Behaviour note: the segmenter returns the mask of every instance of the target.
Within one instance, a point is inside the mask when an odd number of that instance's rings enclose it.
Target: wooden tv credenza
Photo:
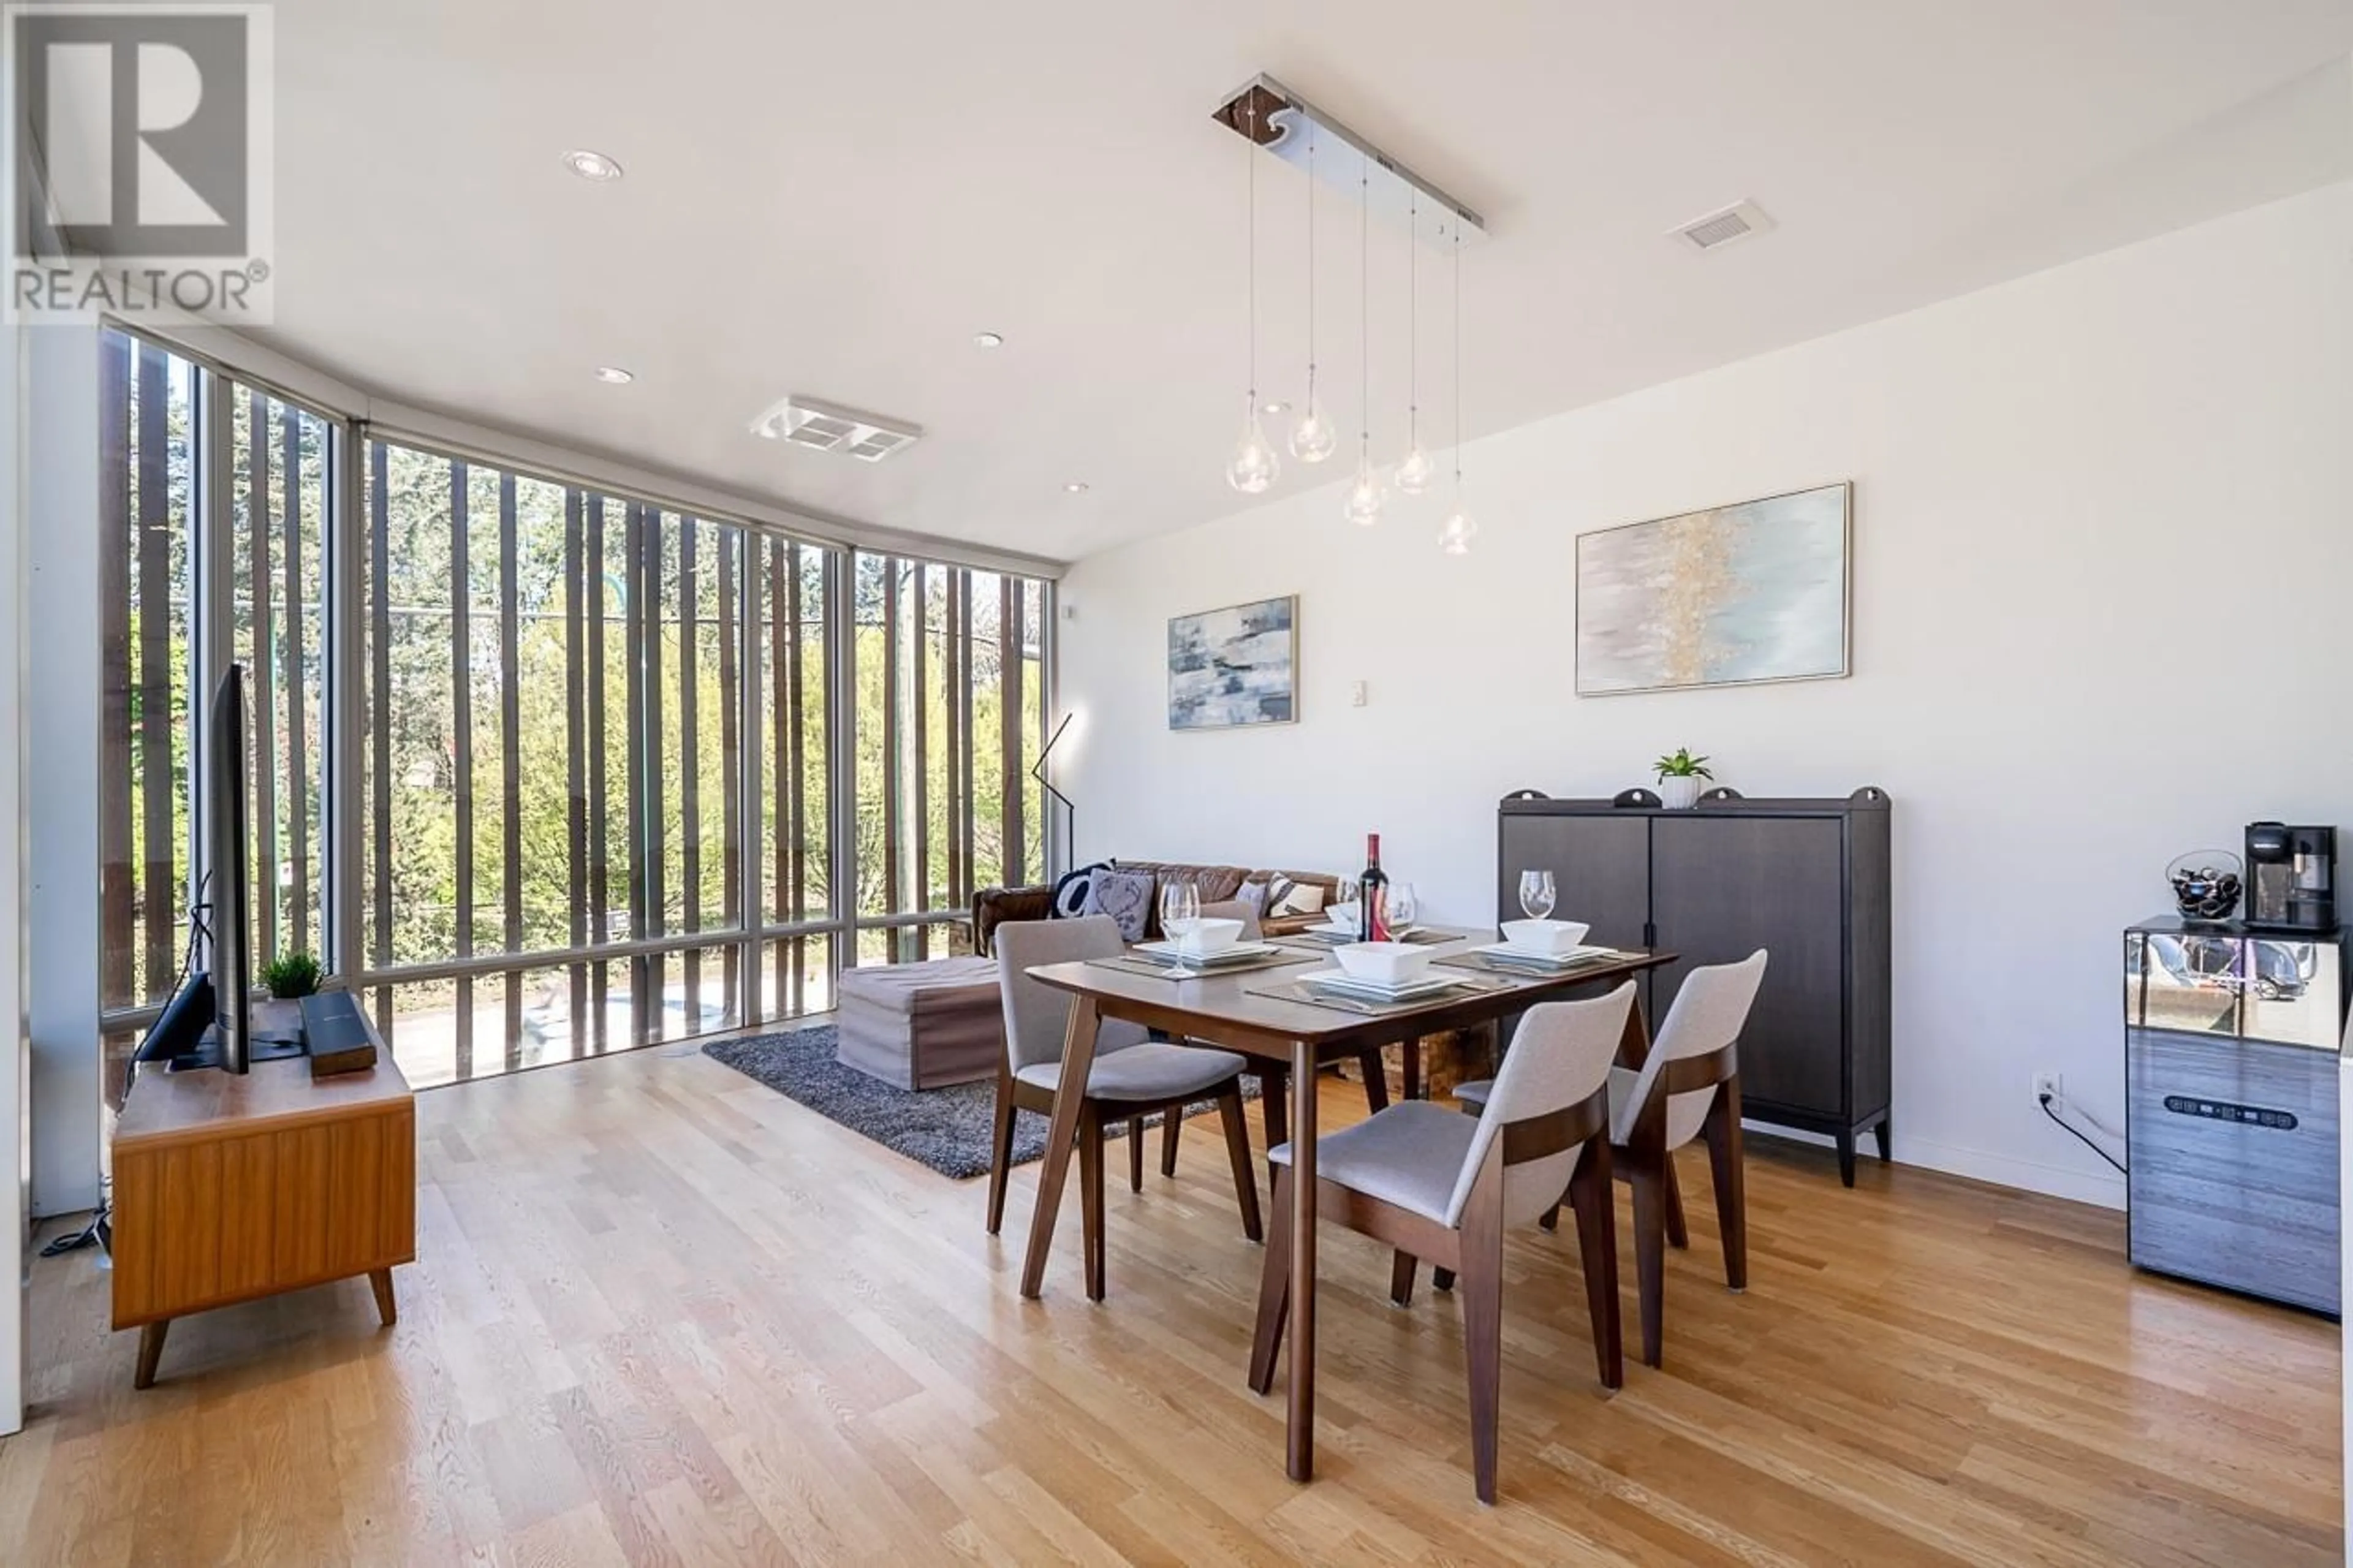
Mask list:
[[[366,1274],[384,1325],[396,1321],[391,1268],[415,1258],[416,1155],[414,1095],[380,1040],[376,1066],[364,1071],[313,1080],[307,1057],[257,1062],[243,1077],[212,1069],[172,1074],[158,1065],[141,1067],[113,1136],[112,1327],[142,1329],[134,1386],[152,1385],[171,1320],[195,1312]],[[286,1005],[263,1004],[254,1012],[256,1028],[284,1027],[300,1020]]]

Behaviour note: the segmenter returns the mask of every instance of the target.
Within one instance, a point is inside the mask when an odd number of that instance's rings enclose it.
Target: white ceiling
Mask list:
[[[1219,474],[1241,407],[1245,147],[1208,112],[1255,71],[1278,77],[1486,214],[1493,238],[1465,260],[1465,430],[1473,436],[1897,311],[2353,173],[2346,121],[2353,0],[1816,0],[1429,5],[1400,0],[1191,0],[1185,5],[1105,5],[1103,0],[873,0],[841,7],[712,0],[280,0],[278,13],[278,323],[270,345],[381,394],[845,519],[1067,559],[1233,510]],[[1261,396],[1297,398],[1305,355],[1303,180],[1260,159]],[[746,422],[789,391],[918,422],[926,439],[879,467],[754,439]],[[1319,240],[1326,407],[1353,431],[1357,411],[1356,215],[1325,199]],[[1379,451],[1401,447],[1406,399],[1405,239],[1374,233],[1372,426]],[[1443,264],[1422,270],[1422,403],[1436,448],[1451,427]],[[1668,227],[1746,195],[1765,205],[1779,230],[1704,258],[1662,238]],[[575,146],[613,154],[628,178],[592,186],[558,165]],[[1286,461],[1279,492],[1344,478],[1345,457],[1314,470]],[[592,380],[600,363],[635,371],[628,388]]]

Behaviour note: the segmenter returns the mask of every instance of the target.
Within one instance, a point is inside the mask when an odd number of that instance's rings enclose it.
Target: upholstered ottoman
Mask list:
[[[994,1077],[1005,1054],[1003,1022],[997,963],[989,958],[958,957],[912,963],[849,969],[839,977],[837,1061],[903,1089],[924,1089]]]

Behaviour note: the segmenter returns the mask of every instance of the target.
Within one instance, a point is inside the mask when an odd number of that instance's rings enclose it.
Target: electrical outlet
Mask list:
[[[1351,689],[1351,706],[1361,708],[1368,705],[1368,689],[1366,681],[1357,680],[1353,683]]]
[[[2032,1079],[2032,1093],[2038,1104],[2046,1098],[2054,1104],[2064,1102],[2063,1077],[2057,1072],[2037,1072]]]

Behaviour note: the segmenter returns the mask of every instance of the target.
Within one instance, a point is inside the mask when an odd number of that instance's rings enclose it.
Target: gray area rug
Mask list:
[[[996,1085],[987,1080],[919,1091],[902,1089],[836,1061],[837,1030],[829,1025],[715,1042],[703,1046],[703,1054],[858,1133],[944,1175],[961,1180],[987,1174]],[[1024,1111],[1016,1120],[1013,1162],[1018,1165],[1041,1159],[1046,1146],[1046,1118]],[[1214,1100],[1188,1107],[1187,1117],[1215,1111]],[[1245,1098],[1257,1099],[1256,1080],[1245,1078]],[[1147,1125],[1157,1125],[1157,1115],[1145,1118]],[[1124,1136],[1124,1123],[1112,1135]]]

